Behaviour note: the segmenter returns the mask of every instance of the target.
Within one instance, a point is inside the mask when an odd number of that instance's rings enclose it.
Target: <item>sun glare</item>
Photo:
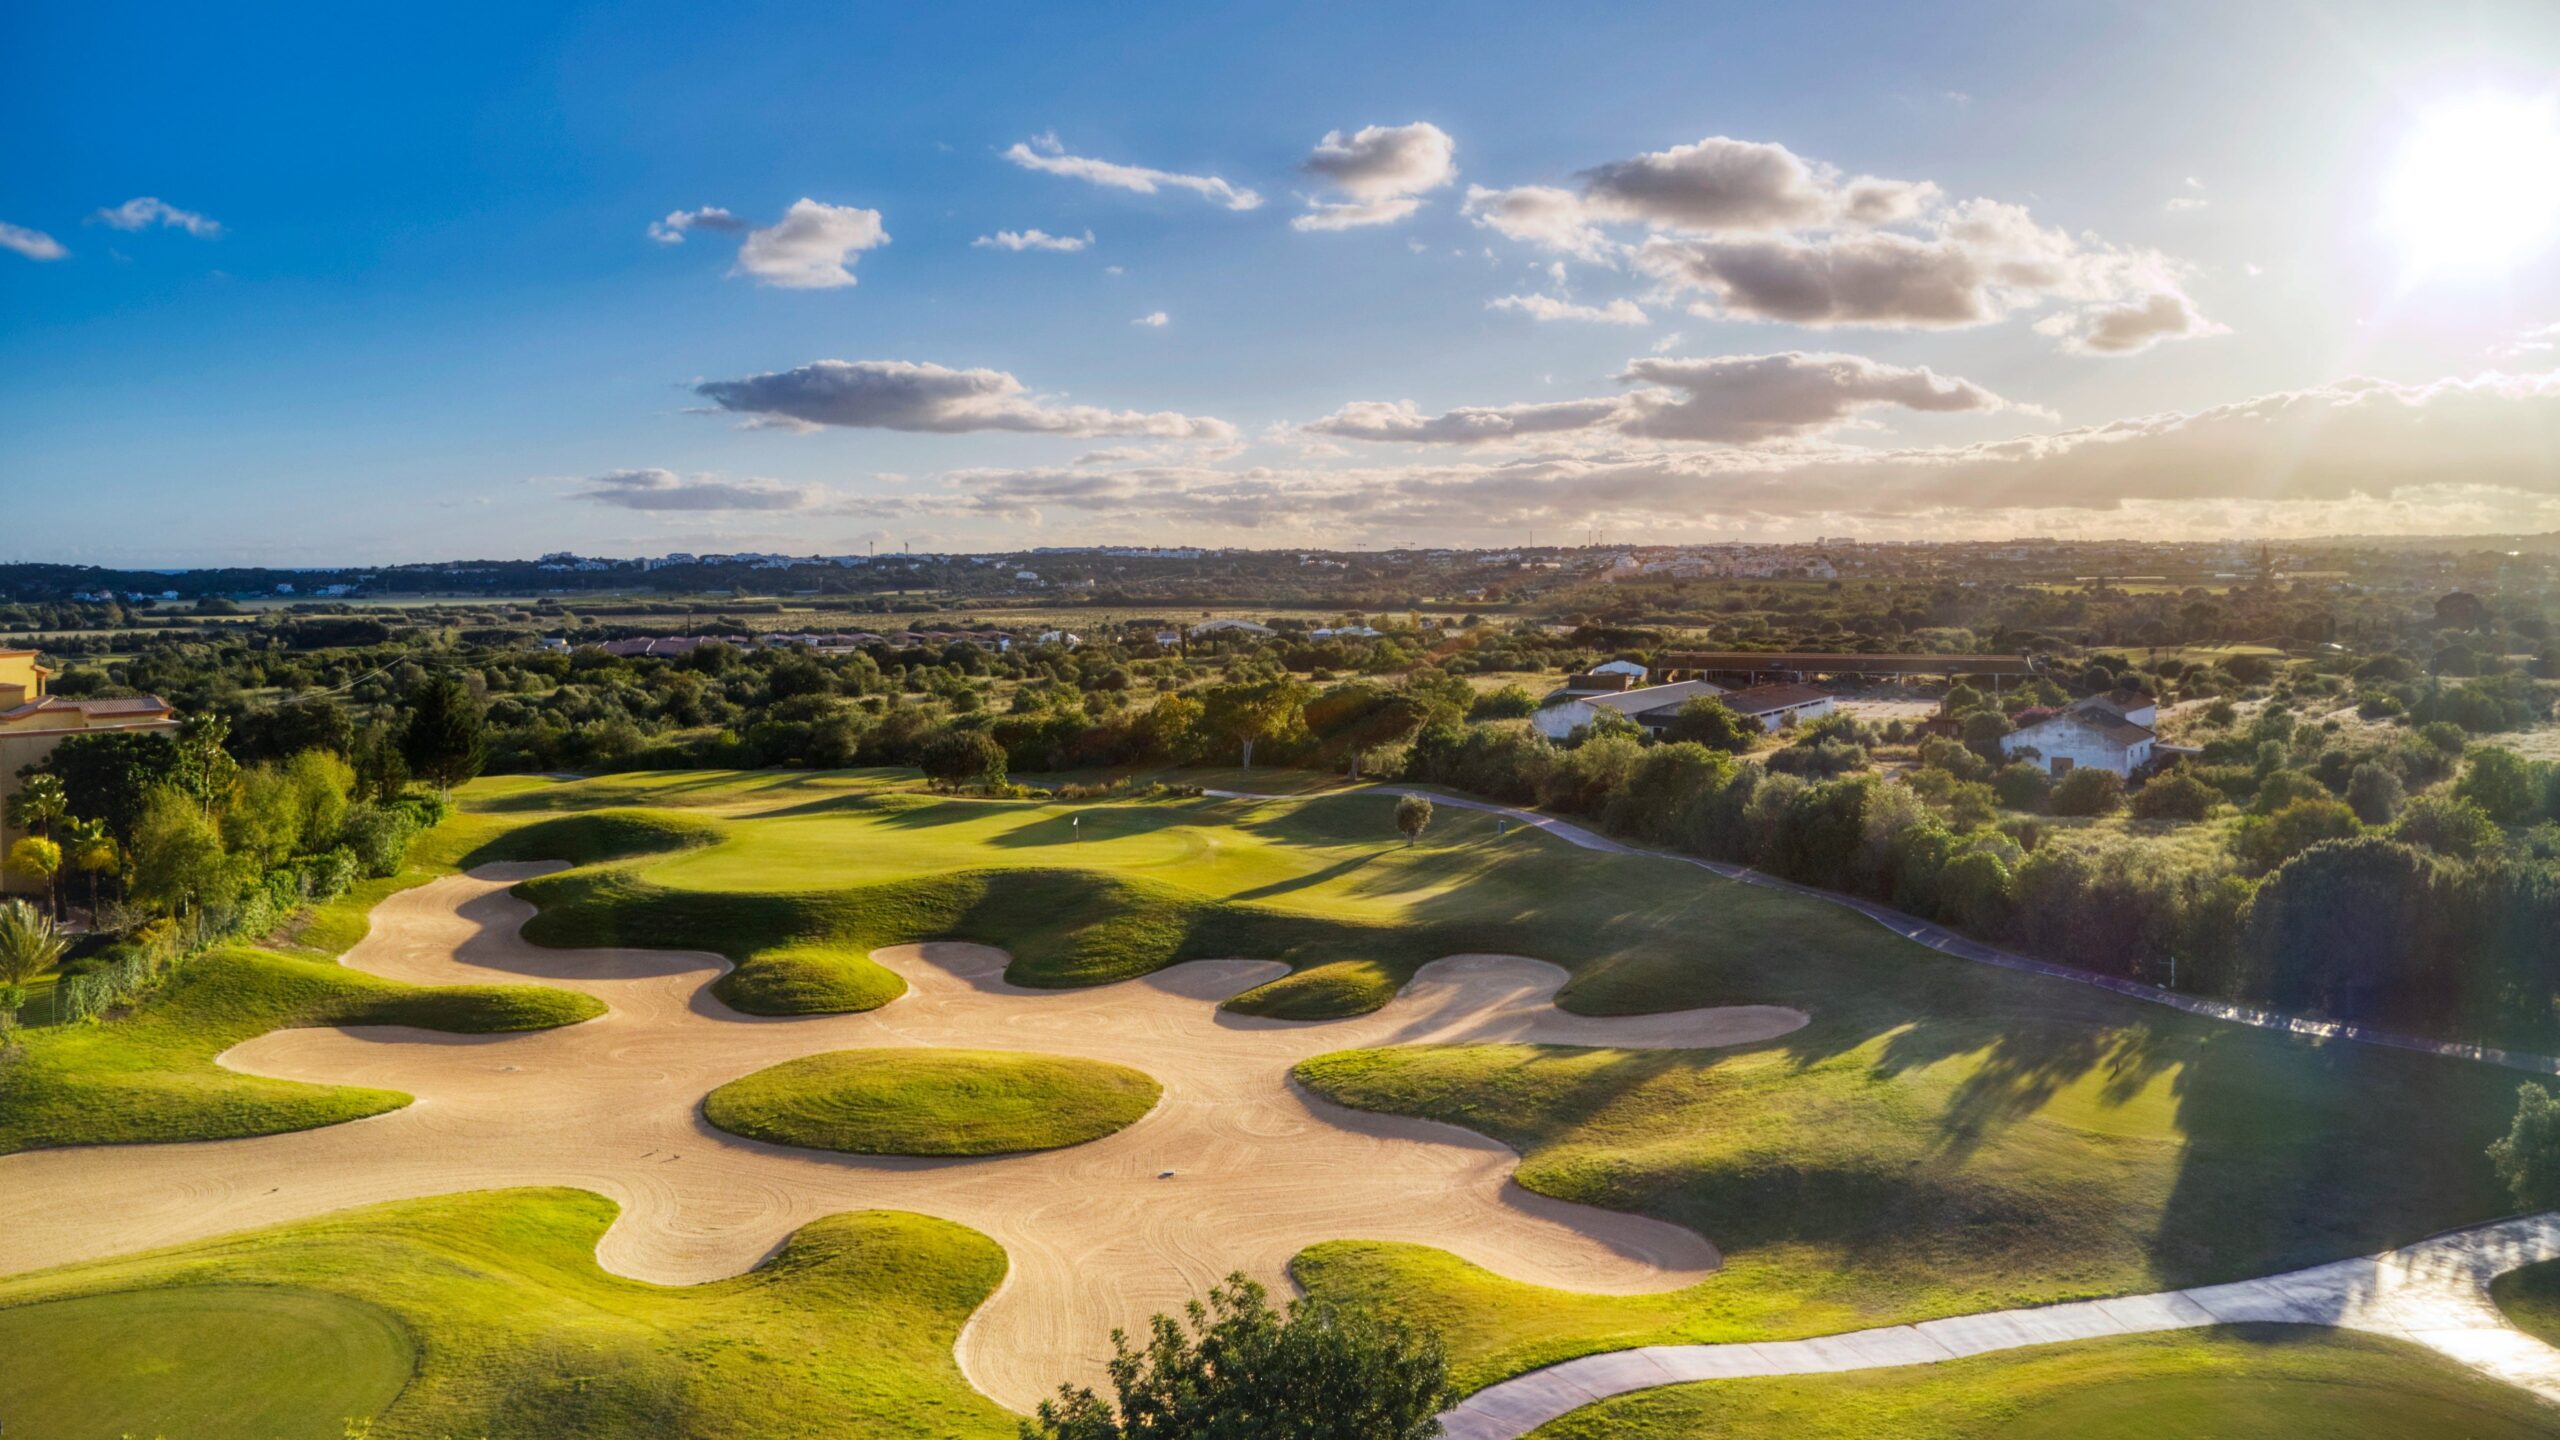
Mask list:
[[[2422,114],[2401,145],[2387,181],[2384,218],[2414,269],[2433,272],[2504,272],[2538,254],[2560,228],[2560,101],[2483,93],[2438,105]]]

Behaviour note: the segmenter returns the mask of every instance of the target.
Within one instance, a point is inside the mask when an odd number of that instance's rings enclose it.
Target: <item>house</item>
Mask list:
[[[2157,703],[2152,697],[2131,689],[2120,687],[2101,694],[2086,697],[2069,708],[2105,714],[2138,726],[2157,728]]]
[[[1190,627],[1190,634],[1196,636],[1229,633],[1263,636],[1272,634],[1270,627],[1246,620],[1233,618],[1223,618],[1204,622]]]
[[[2041,761],[2053,777],[2083,766],[2104,769],[2127,779],[2152,761],[2158,738],[2148,725],[2137,723],[2101,705],[2082,704],[2034,722],[2000,738],[2003,756]]]
[[[21,771],[41,764],[65,738],[104,731],[174,731],[178,726],[169,703],[153,696],[106,699],[74,699],[49,695],[47,686],[53,672],[37,663],[37,651],[0,648],[0,855],[22,837],[6,823],[7,806],[22,785]],[[32,891],[41,888],[23,877],[0,875],[0,890]]]
[[[1594,666],[1589,673],[1596,675],[1626,675],[1639,683],[1649,675],[1647,667],[1632,661],[1614,660]]]
[[[1831,693],[1813,685],[1780,683],[1755,686],[1730,692],[1722,697],[1724,703],[1739,716],[1759,721],[1764,731],[1776,731],[1786,726],[1817,719],[1832,713],[1835,701]]]
[[[1613,711],[1658,736],[1689,700],[1726,694],[1724,688],[1705,681],[1687,681],[1671,684],[1601,693],[1566,690],[1553,695],[1531,716],[1533,726],[1549,739],[1562,741],[1593,723],[1603,711]]]
[[[1634,677],[1621,673],[1601,673],[1596,671],[1568,676],[1562,687],[1545,698],[1552,700],[1567,696],[1625,692],[1642,688],[1640,677]]]

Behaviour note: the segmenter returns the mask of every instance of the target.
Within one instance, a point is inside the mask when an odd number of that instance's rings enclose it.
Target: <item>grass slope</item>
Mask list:
[[[834,1216],[802,1228],[775,1256],[745,1276],[693,1287],[661,1287],[610,1275],[596,1266],[593,1248],[616,1212],[609,1201],[581,1191],[517,1189],[379,1206],[140,1256],[0,1280],[0,1308],[92,1295],[179,1294],[196,1287],[277,1287],[376,1308],[394,1317],[417,1347],[416,1376],[373,1424],[373,1440],[580,1440],[656,1436],[727,1440],[856,1435],[894,1440],[1011,1440],[1013,1419],[967,1387],[951,1355],[958,1329],[1003,1277],[1002,1250],[974,1231],[916,1215],[876,1211]],[[35,1358],[0,1345],[0,1397],[43,1383],[59,1405],[47,1422],[80,1437],[116,1435],[127,1413],[123,1374],[110,1353],[66,1352],[39,1375]],[[170,1357],[185,1372],[169,1381],[224,1395],[236,1372],[229,1358],[192,1352]],[[317,1368],[296,1377],[262,1369],[260,1383],[312,1404],[339,1380]],[[171,1440],[199,1440],[195,1432],[171,1429]],[[336,1416],[317,1440],[336,1440]]]
[[[191,1286],[112,1293],[0,1309],[0,1425],[13,1440],[94,1440],[117,1435],[179,1436],[187,1440],[338,1440],[348,1418],[374,1415],[389,1406],[411,1377],[415,1356],[409,1334],[391,1313],[364,1302],[312,1290],[245,1286]]]
[[[893,1155],[974,1156],[1052,1149],[1102,1138],[1145,1116],[1161,1095],[1161,1085],[1141,1071],[1105,1062],[1016,1052],[951,1049],[833,1051],[760,1070],[715,1089],[704,1101],[704,1117],[723,1130],[767,1142],[854,1153]]]
[[[1536,1440],[1733,1440],[1781,1435],[1797,1440],[2143,1440],[2398,1440],[2415,1435],[2515,1440],[2554,1433],[2560,1413],[2525,1392],[2471,1373],[2421,1348],[2375,1337],[2283,1327],[2237,1327],[2045,1347],[1928,1366],[1821,1376],[1698,1383],[1639,1393],[1587,1407],[1532,1432]]]
[[[2492,1298],[2512,1325],[2548,1343],[2560,1346],[2560,1261],[2549,1261],[2509,1271],[2492,1282]]]

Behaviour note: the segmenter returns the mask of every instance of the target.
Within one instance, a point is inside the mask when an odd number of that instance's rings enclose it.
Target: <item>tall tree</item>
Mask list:
[[[1242,768],[1249,770],[1257,743],[1285,741],[1302,732],[1307,688],[1284,674],[1259,680],[1236,682],[1210,687],[1203,694],[1203,728],[1240,746]]]
[[[63,824],[60,836],[68,866],[88,876],[91,924],[94,928],[98,923],[101,876],[117,869],[121,856],[114,836],[104,819],[76,817]]]
[[[402,734],[401,752],[413,772],[435,784],[444,793],[478,774],[485,762],[487,746],[485,713],[479,701],[461,680],[448,677],[428,681],[413,697],[410,716]]]

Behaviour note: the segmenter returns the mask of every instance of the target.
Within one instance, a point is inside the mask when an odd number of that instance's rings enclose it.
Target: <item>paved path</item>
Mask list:
[[[2452,1232],[2407,1247],[2254,1281],[2132,1297],[1997,1312],[1790,1342],[1652,1346],[1592,1355],[1522,1375],[1484,1389],[1442,1416],[1448,1440],[1511,1440],[1576,1409],[1609,1397],[1688,1381],[1811,1374],[1926,1364],[2023,1347],[2234,1323],[2283,1323],[2332,1326],[2393,1337],[2435,1350],[2461,1364],[2560,1404],[2560,1351],[2509,1326],[2488,1293],[2493,1277],[2526,1264],[2560,1257],[2560,1211]]]
[[[2535,1074],[2560,1075],[2560,1057],[2476,1045],[2435,1041],[2375,1027],[2319,1020],[2255,1006],[2215,1000],[2042,961],[1978,941],[1877,902],[1781,879],[1747,867],[1622,842],[1577,824],[1538,812],[1415,787],[1383,785],[1368,787],[1374,794],[1422,794],[1438,805],[1504,816],[1581,848],[1610,853],[1644,855],[1690,865],[1737,882],[1785,891],[1857,912],[1906,939],[1956,958],[2107,990],[2126,997],[2232,1023],[2326,1039],[2337,1039],[2484,1063]],[[1260,800],[1297,798],[1210,788],[1202,793],[1217,798]]]

